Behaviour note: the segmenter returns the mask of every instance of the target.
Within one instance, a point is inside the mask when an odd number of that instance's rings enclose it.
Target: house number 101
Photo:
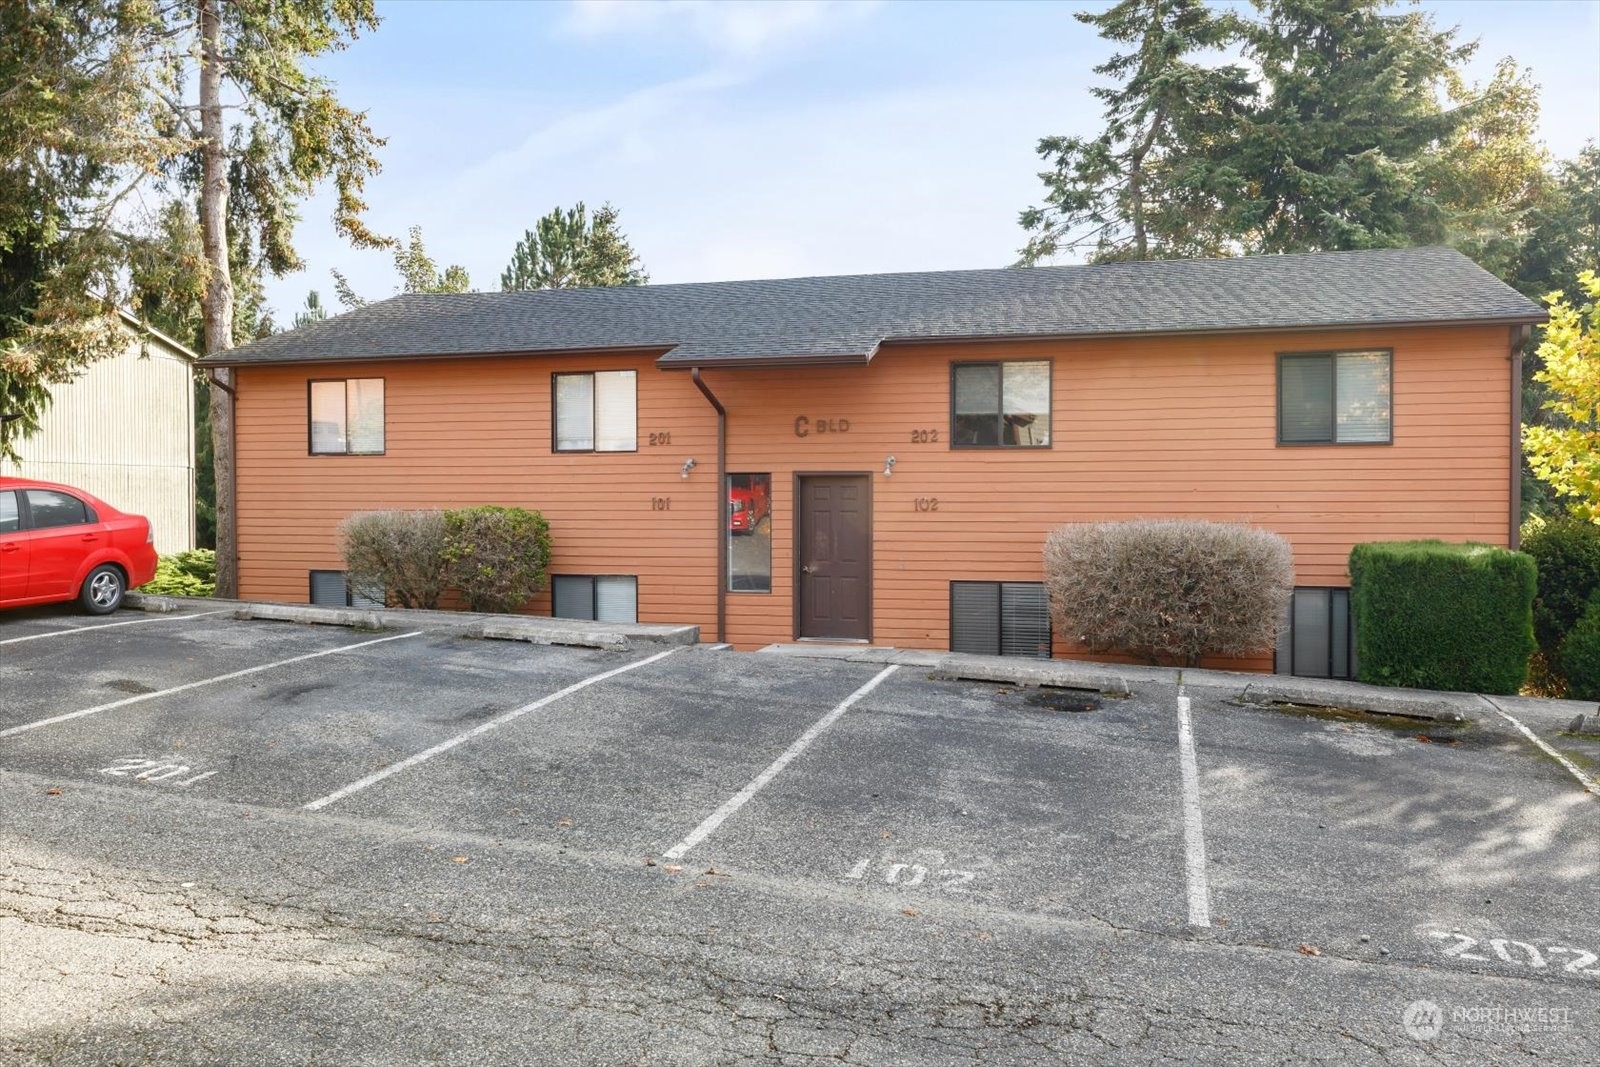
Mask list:
[[[651,509],[654,511],[664,511],[671,510],[671,497],[653,497],[651,500]]]

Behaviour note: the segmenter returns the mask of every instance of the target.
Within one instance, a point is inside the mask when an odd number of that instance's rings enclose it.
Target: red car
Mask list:
[[[764,476],[735,475],[730,478],[729,497],[729,530],[734,533],[754,533],[757,527],[770,511],[769,480]]]
[[[53,483],[0,476],[0,608],[75,600],[90,614],[107,614],[119,608],[126,591],[153,579],[158,563],[151,524],[145,517],[124,513],[79,489]]]

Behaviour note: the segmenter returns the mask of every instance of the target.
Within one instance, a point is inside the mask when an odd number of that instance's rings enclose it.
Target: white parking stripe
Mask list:
[[[708,817],[679,843],[663,854],[665,859],[678,859],[704,840],[770,782],[774,778],[824,731],[851,707],[898,669],[892,664],[847,697],[826,715],[812,726],[769,766]]]
[[[1600,785],[1564,755],[1541,739],[1520,721],[1503,710],[1496,701],[1487,696],[1479,694],[1501,717],[1505,719],[1543,751],[1557,761],[1574,776],[1589,794],[1600,795]]]
[[[305,810],[318,810],[367,788],[387,778],[424,762],[484,733],[503,725],[527,713],[537,710],[590,686],[661,660],[680,650],[673,648],[644,659],[591,676],[545,697],[501,714],[467,731],[396,763],[381,769],[332,793],[303,805]]]
[[[1180,687],[1177,703],[1179,727],[1179,749],[1182,782],[1186,877],[1189,926],[1207,927],[1211,925],[1209,914],[1210,906],[1206,855],[1199,791],[1197,766],[1190,715],[1191,703]]]
[[[154,692],[133,696],[109,703],[24,724],[0,731],[0,739],[55,724],[190,690],[321,657],[344,653],[382,643],[420,636],[421,630],[369,640],[346,646],[318,651],[248,668]]]
[[[101,630],[101,629],[160,622],[182,621],[227,613],[226,610],[217,610],[185,615],[168,615],[95,625],[71,627],[55,631],[15,638],[0,640],[0,646],[54,637]]]

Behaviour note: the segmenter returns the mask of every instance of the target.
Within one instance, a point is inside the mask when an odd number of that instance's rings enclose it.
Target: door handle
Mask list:
[[[99,538],[99,534],[89,534],[81,535],[81,541],[88,542],[97,541]]]
[[[7,553],[20,551],[20,546],[15,544],[8,544],[0,545],[0,552],[7,552]]]
[[[816,570],[816,566],[807,564],[807,565],[802,566],[801,570],[803,574],[814,574]]]

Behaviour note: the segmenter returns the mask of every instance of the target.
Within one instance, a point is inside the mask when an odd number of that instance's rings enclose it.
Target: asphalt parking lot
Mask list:
[[[1462,726],[1239,706],[1233,691],[1150,681],[1126,697],[931,678],[911,667],[686,648],[604,652],[402,630],[368,632],[199,614],[84,616],[36,609],[0,618],[0,944],[0,1059],[8,1063],[704,1063],[829,1060],[858,1063],[1325,1062],[1600,1063],[1600,797],[1492,715]],[[1573,740],[1563,750],[1590,766],[1600,746]]]

